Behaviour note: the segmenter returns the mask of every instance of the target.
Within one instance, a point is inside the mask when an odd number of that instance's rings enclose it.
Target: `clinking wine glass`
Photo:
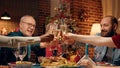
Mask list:
[[[60,30],[61,30],[63,35],[66,34],[67,30],[67,25],[65,24],[61,24],[60,26]]]
[[[50,33],[54,35],[54,39],[59,41],[59,44],[57,45],[61,45],[62,49],[65,48],[64,45],[64,43],[62,39],[63,35],[66,34],[67,30],[67,25],[65,24],[63,19],[61,19],[60,18],[59,23],[52,23],[52,25],[49,25],[49,31],[48,29],[49,33]],[[56,49],[52,49],[56,51],[52,51],[55,53],[58,51]]]
[[[52,50],[53,56],[57,56],[58,52],[57,47],[58,46],[60,41],[60,36],[61,38],[60,33],[61,35],[61,30],[57,28],[55,29],[54,29],[52,33],[54,36],[54,42],[56,39],[56,43],[55,41],[56,45],[55,43],[53,47],[52,45]],[[58,39],[59,41],[57,41]]]
[[[26,42],[18,42],[18,47],[19,57],[22,62],[24,58],[27,54],[27,46]]]
[[[58,51],[56,47],[57,47],[59,45],[63,46],[64,42],[63,44],[62,38],[63,32],[65,35],[66,31],[66,25],[58,24],[55,26],[54,27],[53,31],[52,29],[52,33],[54,36],[54,40],[59,40],[56,42],[60,42],[59,43],[55,45],[55,48],[52,48],[53,52],[53,55],[56,56],[57,56],[57,53]]]
[[[59,39],[60,33],[61,32],[59,28],[58,30],[57,28],[53,30],[52,33],[54,35],[54,39]]]
[[[67,25],[63,19],[61,19],[59,24],[58,27],[60,30],[60,32],[58,36],[60,44],[62,48],[62,52],[61,56],[65,55],[67,52],[66,51],[67,47],[65,43],[64,42],[63,37],[67,32]]]

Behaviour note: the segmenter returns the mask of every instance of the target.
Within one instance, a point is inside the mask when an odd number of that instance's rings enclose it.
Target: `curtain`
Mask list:
[[[120,7],[119,9],[120,3],[119,5],[120,1],[120,0],[102,0],[103,14],[103,16],[110,15],[112,15],[118,18],[120,17]]]
[[[103,13],[103,17],[108,16],[106,15],[111,15],[117,17],[115,18],[120,18],[120,7],[119,9],[120,4],[120,0],[102,0]],[[117,32],[120,33],[120,22],[119,20],[119,24]]]

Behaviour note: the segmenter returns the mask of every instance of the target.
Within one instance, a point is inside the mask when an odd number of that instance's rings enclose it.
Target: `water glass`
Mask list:
[[[19,57],[22,62],[24,58],[27,54],[27,43],[25,42],[18,42],[18,47]]]

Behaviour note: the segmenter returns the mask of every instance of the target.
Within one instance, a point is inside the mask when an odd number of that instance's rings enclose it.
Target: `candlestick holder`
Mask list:
[[[89,57],[88,46],[88,44],[86,42],[85,49],[85,54],[77,63],[77,65],[82,65],[82,61],[85,60],[89,61],[91,65],[96,65],[94,61]]]

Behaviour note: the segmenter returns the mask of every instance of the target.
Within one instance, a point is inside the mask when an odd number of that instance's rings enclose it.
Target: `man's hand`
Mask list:
[[[70,45],[74,43],[76,41],[68,36],[72,33],[68,33],[64,35],[63,34],[62,40],[65,44]]]
[[[40,36],[41,40],[41,42],[49,42],[53,40],[54,39],[54,35],[52,34],[45,34]]]
[[[58,46],[59,44],[59,39],[55,39],[48,44],[51,46]]]

